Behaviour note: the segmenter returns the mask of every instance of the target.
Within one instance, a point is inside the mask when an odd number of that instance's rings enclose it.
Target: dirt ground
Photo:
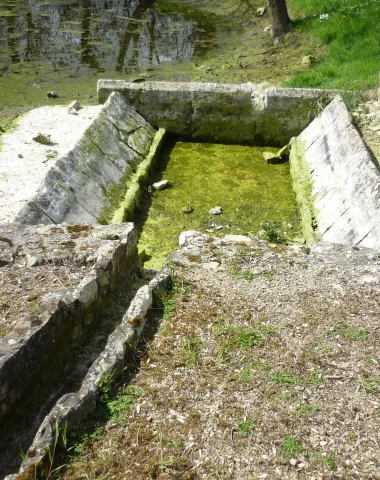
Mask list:
[[[121,387],[110,400],[104,395],[103,403],[111,406],[107,423],[90,423],[86,434],[78,437],[69,457],[69,467],[60,477],[66,479],[262,479],[321,479],[328,478],[357,479],[380,479],[380,373],[379,369],[380,259],[376,252],[343,246],[319,245],[313,248],[274,246],[258,240],[250,244],[231,244],[205,236],[192,238],[172,259],[176,280],[173,297],[164,299],[164,316],[160,310],[153,312],[152,326],[158,326],[158,332],[149,344],[135,377],[127,387]]]

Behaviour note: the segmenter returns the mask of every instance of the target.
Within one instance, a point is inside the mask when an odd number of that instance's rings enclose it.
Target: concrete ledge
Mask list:
[[[9,475],[5,480],[24,479],[29,473],[35,475],[48,459],[48,453],[53,447],[57,428],[67,422],[71,428],[79,424],[95,409],[102,381],[106,376],[116,382],[122,377],[128,350],[136,344],[142,332],[146,322],[148,312],[153,303],[153,295],[161,289],[169,288],[171,279],[168,269],[163,269],[146,285],[140,288],[136,294],[123,318],[122,322],[109,337],[104,350],[94,362],[90,368],[82,384],[80,391],[67,394],[60,398],[52,410],[43,420],[25,459],[20,468],[19,474]]]
[[[282,146],[288,142],[291,137],[299,134],[313,118],[312,105],[315,100],[326,94],[333,96],[335,92],[329,92],[322,90],[294,89],[265,89],[262,85],[244,84],[145,82],[137,84],[119,80],[98,80],[98,98],[100,103],[105,102],[113,91],[117,91],[149,122],[156,127],[165,128],[168,133],[174,134],[186,139],[201,141],[258,145],[275,145]]]
[[[311,197],[309,205],[313,204],[313,215],[316,219],[321,239],[326,242],[356,245],[376,249],[380,249],[380,173],[359,133],[351,122],[351,118],[346,106],[340,98],[335,98],[322,112],[292,143],[290,158],[293,171],[300,170],[300,163],[306,165],[306,170],[309,177],[309,190]],[[300,185],[299,176],[293,174],[294,181],[299,183],[299,190],[306,192],[305,186]]]
[[[136,232],[132,224],[89,227],[84,226],[24,227],[26,226],[9,225],[2,228],[2,234],[11,241],[14,249],[20,250],[23,245],[19,238],[24,239],[29,249],[34,242],[40,249],[43,245],[46,252],[45,262],[57,262],[59,258],[59,246],[65,243],[70,245],[72,258],[89,265],[78,286],[61,290],[53,294],[48,294],[41,298],[38,314],[39,324],[35,326],[31,324],[24,334],[11,333],[0,340],[0,417],[3,418],[19,399],[28,391],[32,379],[38,372],[47,367],[47,363],[62,342],[70,342],[73,330],[77,338],[89,328],[86,320],[89,314],[101,305],[103,298],[116,286],[119,272],[129,268],[132,273],[138,262],[136,243]],[[49,251],[57,252],[54,257],[49,257]],[[76,232],[73,236],[69,232]]]
[[[127,104],[121,95],[113,94],[108,100],[81,137],[68,152],[58,158],[45,176],[36,193],[31,197],[25,197],[22,206],[9,221],[18,223],[31,224],[43,223],[48,224],[65,222],[69,223],[98,224],[105,207],[113,207],[139,164],[147,155],[156,131]]]

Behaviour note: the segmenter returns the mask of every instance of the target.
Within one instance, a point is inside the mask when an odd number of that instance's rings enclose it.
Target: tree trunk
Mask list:
[[[268,0],[268,5],[271,16],[272,22],[272,33],[274,40],[281,38],[285,34],[290,30],[291,26],[291,21],[289,17],[286,4],[286,0]]]

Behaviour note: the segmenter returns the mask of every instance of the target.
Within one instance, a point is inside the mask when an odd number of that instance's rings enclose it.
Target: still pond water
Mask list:
[[[154,72],[178,63],[205,58],[213,49],[222,47],[227,41],[231,25],[219,17],[186,8],[178,1],[171,2],[169,7],[161,0],[0,0],[0,107],[10,107],[26,104],[35,105],[46,101],[46,92],[52,90],[58,91],[65,103],[78,95],[87,98],[95,96],[96,78],[129,78],[143,74],[143,78],[155,77]]]

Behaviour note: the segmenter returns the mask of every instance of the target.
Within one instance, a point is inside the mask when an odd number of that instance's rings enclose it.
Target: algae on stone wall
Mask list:
[[[299,236],[299,217],[291,184],[288,164],[274,165],[267,165],[262,156],[263,148],[230,145],[189,143],[180,142],[168,146],[163,154],[161,171],[157,173],[157,179],[165,178],[172,184],[172,188],[152,193],[149,211],[143,212],[137,222],[142,230],[139,246],[139,252],[145,251],[144,258],[153,257],[145,264],[149,268],[156,268],[162,265],[167,255],[177,247],[179,232],[186,230],[198,230],[220,236],[231,234],[253,235],[261,231],[261,222],[277,223],[291,236]],[[221,215],[216,216],[209,214],[209,210],[216,206],[221,206],[223,210]],[[192,213],[183,213],[189,211],[188,206],[192,207]]]

